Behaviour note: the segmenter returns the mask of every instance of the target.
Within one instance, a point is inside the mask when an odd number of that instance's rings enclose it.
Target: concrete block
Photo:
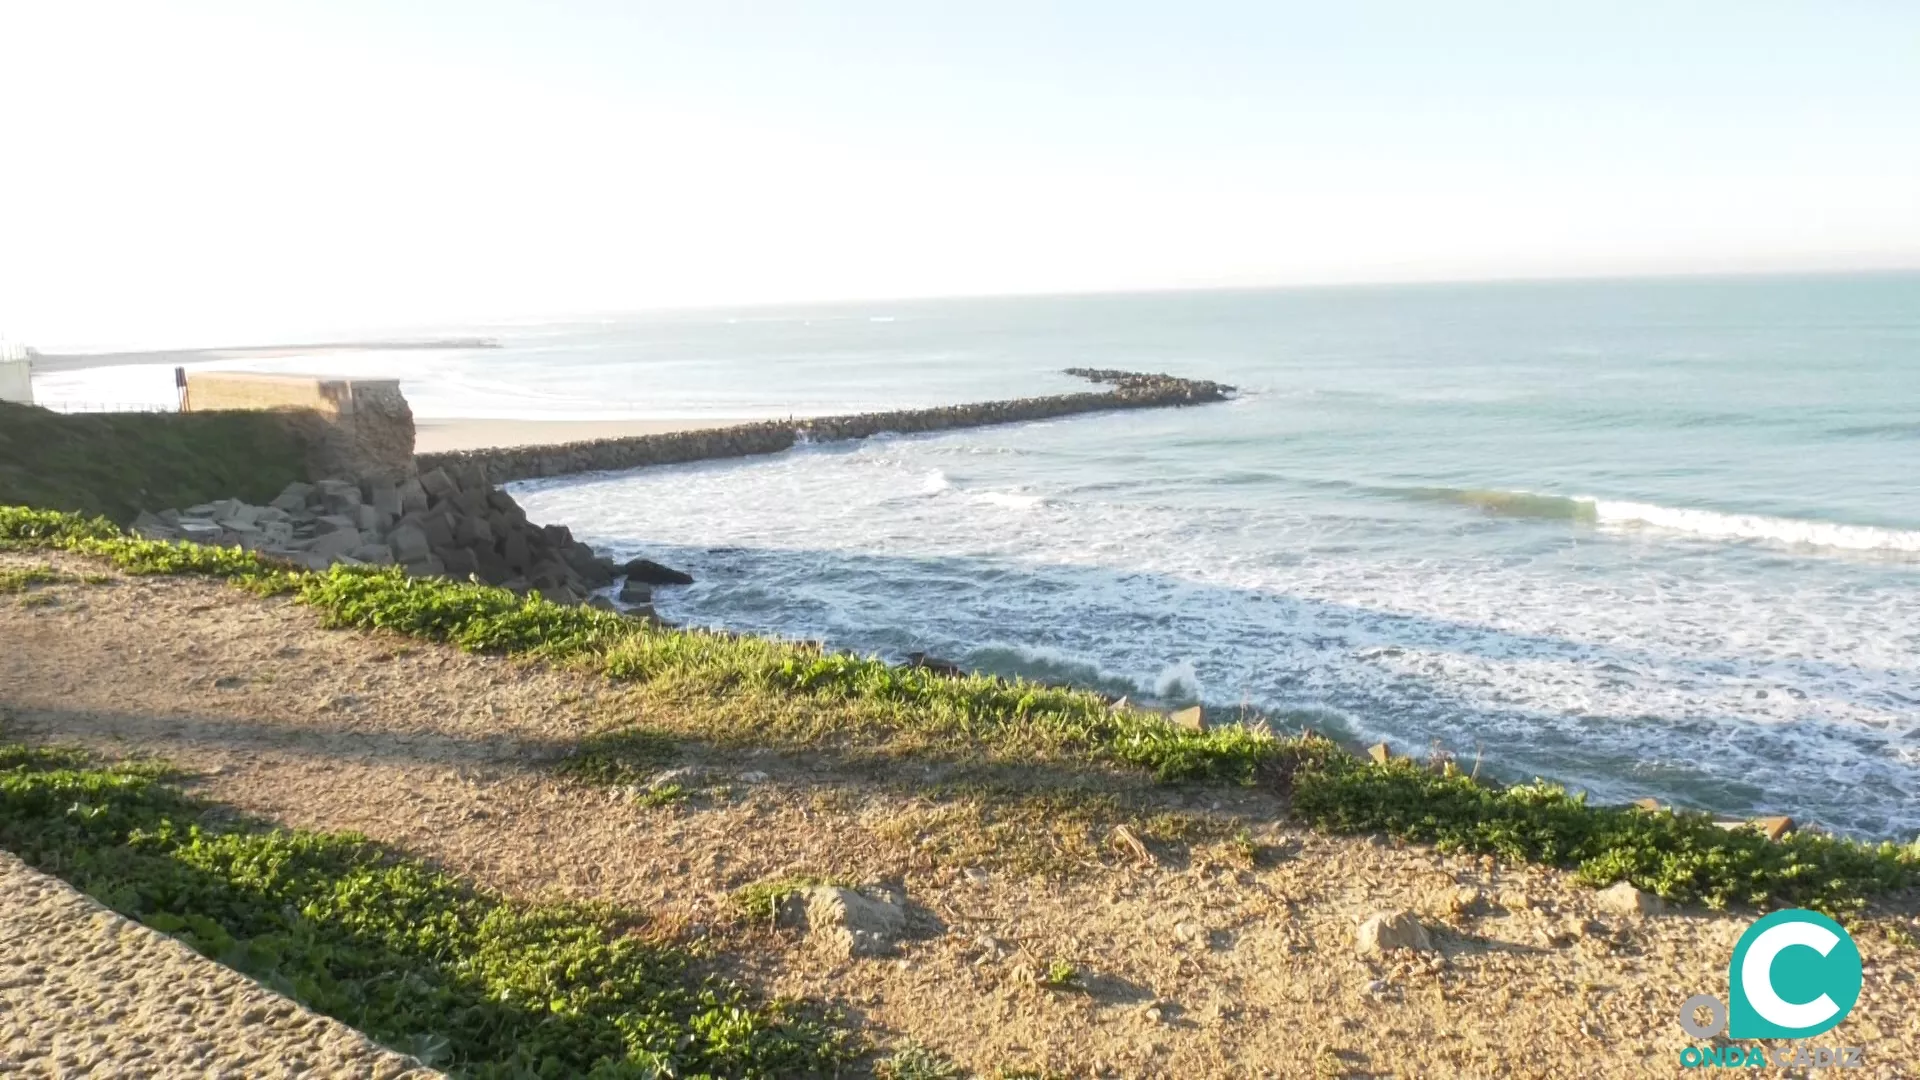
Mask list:
[[[410,524],[402,524],[390,533],[386,540],[395,561],[409,565],[425,560],[432,553],[427,533],[418,527]]]
[[[309,554],[332,559],[348,554],[365,543],[361,535],[356,529],[349,528],[324,534],[316,538],[308,550]]]

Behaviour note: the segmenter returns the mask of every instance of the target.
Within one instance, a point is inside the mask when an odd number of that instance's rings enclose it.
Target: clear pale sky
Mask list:
[[[949,2],[416,3],[0,0],[0,334],[37,344],[203,344],[315,332],[699,304],[927,295],[1452,278],[1920,266],[1920,4],[1907,0],[1508,2]]]

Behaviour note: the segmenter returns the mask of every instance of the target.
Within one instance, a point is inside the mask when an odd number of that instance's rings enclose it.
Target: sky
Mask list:
[[[1920,267],[1920,5],[1906,0],[1508,2],[997,0],[832,2],[526,3],[0,0],[0,335],[44,348],[207,344],[685,306],[920,296],[1519,277]]]

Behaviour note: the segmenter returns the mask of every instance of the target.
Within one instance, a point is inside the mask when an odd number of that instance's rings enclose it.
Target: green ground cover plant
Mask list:
[[[298,416],[274,412],[223,412],[64,414],[25,405],[0,401],[0,505],[16,504],[82,512],[128,523],[142,508],[183,507],[230,496],[264,504],[289,482],[304,477],[307,439]]]
[[[1790,833],[1775,842],[1754,828],[1723,829],[1710,815],[1685,810],[1595,806],[1560,786],[1543,782],[1503,786],[1434,771],[1406,758],[1381,764],[1326,752],[1293,775],[1292,811],[1315,825],[1337,832],[1381,832],[1454,850],[1570,868],[1597,888],[1623,879],[1674,902],[1698,902],[1717,909],[1741,905],[1807,907],[1839,915],[1859,909],[1867,896],[1910,887],[1920,880],[1920,844],[1867,844],[1810,831]]]
[[[173,784],[165,768],[149,763],[94,765],[79,751],[0,745],[0,844],[41,869],[59,876],[118,911],[161,931],[307,1005],[459,1077],[775,1077],[833,1075],[862,1050],[854,1038],[789,1001],[761,1001],[733,982],[698,974],[688,953],[628,934],[621,913],[606,907],[508,902],[355,835],[257,829],[219,819]]]
[[[290,571],[248,553],[125,538],[109,521],[0,507],[0,544],[63,548],[106,557],[129,573],[199,573],[232,580],[257,592],[285,592],[317,610],[328,626],[388,630],[468,649],[578,666],[617,681],[665,685],[709,700],[774,695],[849,718],[841,732],[875,727],[908,734],[946,750],[980,749],[1024,757],[1061,759],[1140,770],[1165,784],[1266,785],[1289,796],[1294,814],[1319,827],[1338,832],[1381,832],[1446,848],[1568,868],[1596,886],[1623,879],[1670,900],[1715,906],[1795,904],[1840,914],[1858,910],[1868,896],[1920,884],[1920,844],[1867,844],[1805,831],[1773,842],[1753,829],[1723,829],[1701,814],[1599,807],[1548,783],[1504,785],[1400,760],[1376,765],[1312,734],[1282,736],[1257,723],[1190,731],[1149,712],[1116,708],[1092,692],[975,675],[956,678],[772,639],[668,628],[593,608],[565,606],[483,585],[407,577],[397,570],[337,567],[325,573]],[[586,779],[628,783],[653,762],[624,759],[620,734],[590,739],[569,767]],[[657,740],[641,739],[628,749],[649,760],[662,752]]]

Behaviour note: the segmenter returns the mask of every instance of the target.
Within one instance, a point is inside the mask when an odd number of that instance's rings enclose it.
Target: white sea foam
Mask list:
[[[1044,496],[1013,492],[983,491],[970,493],[969,498],[977,502],[1014,510],[1029,510],[1041,505],[1046,501]]]
[[[1861,525],[1671,507],[1645,503],[1586,498],[1594,507],[1596,520],[1602,525],[1647,526],[1711,539],[1764,541],[1788,545],[1854,551],[1920,553],[1920,532]]]
[[[1152,693],[1159,698],[1167,700],[1197,700],[1203,696],[1198,672],[1188,660],[1178,660],[1163,667],[1155,676],[1150,685]]]

